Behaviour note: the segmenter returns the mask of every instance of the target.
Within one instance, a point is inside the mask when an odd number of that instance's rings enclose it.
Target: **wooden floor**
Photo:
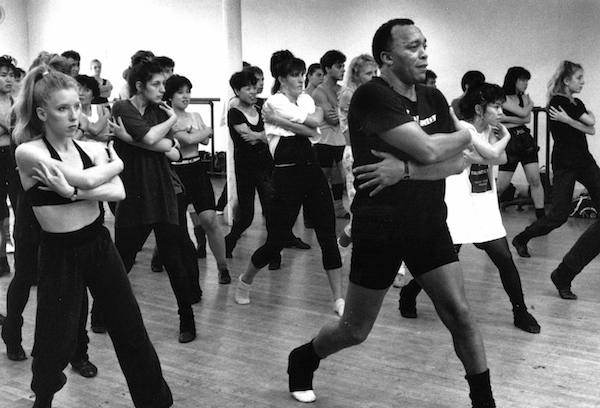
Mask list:
[[[324,323],[335,321],[327,280],[322,268],[314,232],[298,223],[295,233],[314,247],[308,251],[289,249],[283,251],[283,268],[279,271],[262,271],[255,280],[249,306],[238,306],[234,300],[235,285],[218,285],[214,257],[199,260],[204,297],[194,308],[199,332],[198,340],[188,344],[177,343],[178,325],[175,301],[165,273],[152,273],[149,267],[153,238],[149,240],[138,258],[130,277],[151,338],[161,359],[165,377],[173,392],[176,407],[300,407],[287,392],[287,355],[291,349],[311,339]],[[548,276],[575,240],[590,223],[586,220],[572,219],[559,230],[531,242],[532,259],[523,259],[514,254],[522,278],[527,304],[543,328],[541,334],[531,335],[513,327],[511,308],[494,266],[484,253],[471,246],[462,247],[461,258],[469,301],[483,334],[498,407],[600,407],[600,287],[599,260],[593,261],[577,279],[573,287],[580,300],[568,301],[560,299]],[[361,345],[323,360],[313,382],[318,399],[313,407],[408,407],[412,408],[469,407],[468,390],[462,366],[453,351],[450,335],[441,323],[426,295],[420,295],[418,305],[419,319],[403,319],[398,312],[398,289],[392,288],[387,295],[378,320],[368,340]],[[100,370],[97,378],[85,379],[67,367],[68,384],[56,395],[54,406],[64,408],[133,406],[108,336],[90,333],[90,357]],[[32,403],[30,358],[24,362],[11,362],[3,354],[0,358],[0,407],[30,407]],[[236,247],[230,269],[234,281],[248,264],[250,254],[265,238],[262,217],[258,217]],[[513,206],[503,214],[510,239],[534,219],[533,211],[516,212]],[[35,287],[25,313],[24,348],[31,352],[35,304]],[[0,299],[4,299],[11,277],[0,278]]]

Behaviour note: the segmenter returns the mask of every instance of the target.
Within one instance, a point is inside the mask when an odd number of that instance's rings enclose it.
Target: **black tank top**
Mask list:
[[[61,205],[68,204],[75,202],[68,198],[63,197],[53,191],[51,191],[40,189],[41,186],[46,187],[44,183],[38,181],[33,187],[25,191],[25,198],[29,203],[32,206]],[[92,167],[93,163],[91,159],[75,141],[73,141],[74,144],[79,153],[82,160],[84,169]],[[59,161],[62,161],[58,153],[47,140],[44,136],[42,140],[43,140],[47,147],[52,158]]]

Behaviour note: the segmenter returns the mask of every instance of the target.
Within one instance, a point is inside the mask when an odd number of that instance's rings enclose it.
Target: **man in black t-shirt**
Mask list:
[[[325,326],[313,341],[291,351],[288,369],[290,390],[295,398],[303,402],[316,400],[312,385],[313,374],[322,359],[343,349],[364,342],[372,328],[386,293],[403,260],[431,298],[440,317],[452,334],[456,352],[466,369],[473,408],[495,407],[482,339],[473,320],[465,297],[461,271],[446,224],[446,208],[444,202],[445,176],[463,171],[465,164],[462,151],[470,145],[471,135],[450,115],[447,101],[437,89],[420,85],[425,79],[427,63],[426,39],[412,21],[405,19],[388,21],[378,29],[373,40],[373,54],[380,67],[381,76],[358,88],[353,97],[348,117],[351,142],[356,166],[367,172],[356,179],[357,194],[353,203],[353,253],[345,312],[338,324]],[[456,125],[461,130],[453,132]]]

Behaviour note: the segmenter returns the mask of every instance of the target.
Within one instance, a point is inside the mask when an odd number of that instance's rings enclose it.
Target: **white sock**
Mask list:
[[[316,400],[316,396],[313,391],[314,390],[308,390],[304,391],[292,391],[291,393],[294,398],[299,401],[305,403],[310,403],[315,401]]]
[[[343,316],[345,307],[345,300],[342,298],[338,298],[340,299],[335,300],[334,305],[334,312],[338,314],[340,317]]]
[[[239,275],[238,281],[235,293],[235,302],[241,305],[245,305],[250,304],[250,296],[251,284],[244,283],[242,279],[242,275]]]

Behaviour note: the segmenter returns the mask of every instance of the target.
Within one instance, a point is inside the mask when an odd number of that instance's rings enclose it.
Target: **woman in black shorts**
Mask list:
[[[508,161],[504,164],[500,165],[497,180],[498,195],[501,195],[509,185],[519,163],[521,163],[528,183],[530,187],[537,218],[541,218],[544,214],[544,191],[541,181],[537,154],[539,149],[526,124],[531,121],[531,113],[534,103],[525,92],[531,75],[524,67],[510,67],[504,79],[503,90],[506,96],[506,100],[502,106],[503,112],[502,123],[510,131],[511,139],[506,150]]]
[[[207,144],[212,136],[213,130],[205,125],[199,113],[186,111],[190,101],[192,84],[185,76],[173,75],[166,81],[164,98],[173,109],[177,118],[177,122],[173,128],[174,137],[180,142],[181,160],[172,162],[172,166],[183,184],[185,191],[186,203],[193,205],[201,225],[207,236],[210,247],[216,259],[218,270],[218,280],[220,284],[227,284],[231,283],[225,252],[225,240],[216,216],[216,208],[213,187],[208,174],[199,154],[198,144]]]

